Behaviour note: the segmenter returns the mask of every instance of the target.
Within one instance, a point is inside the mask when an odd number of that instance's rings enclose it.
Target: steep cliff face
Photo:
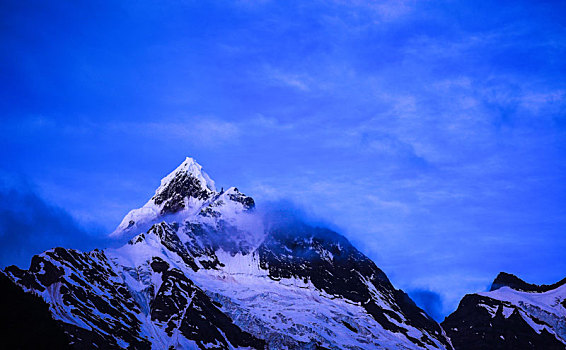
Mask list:
[[[544,285],[540,286],[527,283],[512,274],[500,273],[494,281],[489,292],[466,295],[460,303],[457,310],[442,323],[456,350],[482,349],[566,349],[566,279],[552,285]]]
[[[452,348],[441,327],[413,303],[405,293],[395,289],[381,270],[340,235],[329,230],[300,223],[271,225],[254,213],[255,201],[235,188],[217,192],[212,181],[192,159],[188,158],[175,171],[163,179],[160,187],[146,205],[129,213],[113,235],[134,237],[122,248],[88,252],[56,248],[34,257],[28,271],[9,266],[5,271],[16,284],[39,295],[49,304],[51,313],[71,338],[75,348],[87,348],[93,344],[99,348],[212,349],[254,348],[259,349],[447,349]]]

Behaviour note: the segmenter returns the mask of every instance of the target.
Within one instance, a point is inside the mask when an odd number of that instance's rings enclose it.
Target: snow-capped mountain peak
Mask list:
[[[237,188],[232,187],[225,191],[216,192],[215,183],[210,177],[193,158],[187,157],[177,168],[162,179],[160,185],[156,190],[154,194],[143,207],[130,211],[125,217],[111,236],[118,237],[149,229],[151,225],[162,220],[179,222],[190,221],[210,221],[233,218],[236,214],[253,208],[255,204],[252,198],[242,194]]]
[[[186,159],[173,171],[161,180],[161,184],[157,190],[155,194],[156,196],[166,189],[169,184],[177,177],[183,174],[187,174],[187,175],[192,177],[198,179],[202,189],[205,190],[207,189],[211,191],[216,192],[215,183],[209,176],[206,172],[203,171],[202,166],[198,163],[191,157],[186,157]]]

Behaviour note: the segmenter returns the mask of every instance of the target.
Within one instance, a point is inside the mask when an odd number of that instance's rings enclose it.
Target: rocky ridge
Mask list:
[[[486,292],[466,295],[461,301],[456,311],[447,317],[442,323],[456,350],[507,349],[566,349],[566,278],[552,285],[538,285],[530,284],[511,274],[505,273],[500,273],[492,284],[490,291]]]

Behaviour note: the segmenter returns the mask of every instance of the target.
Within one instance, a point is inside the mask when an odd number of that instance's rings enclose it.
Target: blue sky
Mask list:
[[[514,273],[534,283],[552,283],[566,276],[566,214],[566,3],[561,1],[327,1],[145,2],[25,2],[8,0],[0,4],[0,78],[3,87],[0,97],[0,173],[2,195],[0,239],[11,252],[22,250],[20,256],[3,252],[2,263],[27,264],[26,254],[49,248],[51,240],[65,223],[78,235],[97,235],[112,231],[130,209],[141,206],[152,194],[161,179],[188,155],[197,159],[220,187],[235,185],[261,203],[287,199],[334,226],[380,266],[398,287],[433,302],[439,314],[450,312],[464,293],[484,290],[500,270]],[[29,207],[48,208],[52,216],[21,215],[23,224],[10,223]],[[20,232],[15,227],[26,228],[25,240],[7,238]],[[38,219],[57,223],[38,225]],[[52,240],[58,245],[66,236]]]

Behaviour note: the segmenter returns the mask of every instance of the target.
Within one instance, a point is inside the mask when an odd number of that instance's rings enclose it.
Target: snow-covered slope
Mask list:
[[[413,303],[405,293],[393,287],[384,273],[342,236],[332,231],[298,222],[268,225],[261,216],[254,214],[254,201],[234,188],[217,192],[212,181],[195,161],[189,158],[163,180],[156,193],[144,206],[129,213],[113,235],[132,237],[129,243],[117,249],[96,250],[86,253],[58,247],[34,257],[28,271],[9,266],[6,270],[7,275],[26,290],[36,292],[49,303],[52,313],[71,337],[76,347],[123,348],[150,349],[232,349],[236,348],[277,349],[441,349],[452,348],[441,327]]]
[[[445,320],[442,324],[451,339],[455,349],[566,349],[566,279],[549,286],[545,285],[539,286],[526,283],[515,276],[505,273],[500,273],[493,283],[490,291],[481,293],[466,295],[461,302],[457,310]]]

